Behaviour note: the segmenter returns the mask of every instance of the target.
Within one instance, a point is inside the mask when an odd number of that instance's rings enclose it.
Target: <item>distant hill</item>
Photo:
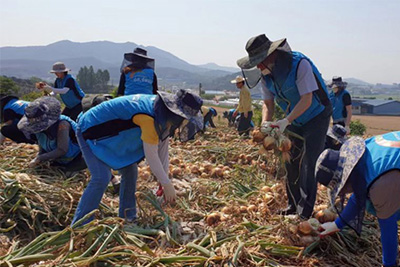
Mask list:
[[[57,61],[62,61],[72,70],[72,74],[76,75],[81,67],[91,65],[96,69],[107,69],[110,73],[113,84],[118,84],[120,73],[120,68],[124,53],[131,52],[139,45],[132,42],[121,43],[117,43],[106,41],[89,42],[81,43],[64,40],[44,46],[8,47],[0,47],[0,75],[22,78],[29,78],[33,76],[50,80],[54,79],[54,75],[50,74],[49,71],[53,63]],[[155,58],[156,62],[156,73],[162,84],[167,86],[171,84],[190,86],[197,86],[199,83],[219,77],[227,75],[232,72],[224,70],[224,67],[215,68],[216,64],[211,64],[213,68],[202,67],[193,65],[183,60],[168,52],[153,46],[140,46],[148,51],[148,56]]]
[[[369,83],[361,80],[360,79],[352,78],[344,78],[344,81],[348,82],[349,84],[362,85],[368,86],[372,86],[373,85]]]
[[[214,63],[208,63],[206,64],[200,65],[196,65],[199,67],[214,70],[220,70],[233,73],[241,71],[240,70],[239,68],[227,67],[220,66]]]

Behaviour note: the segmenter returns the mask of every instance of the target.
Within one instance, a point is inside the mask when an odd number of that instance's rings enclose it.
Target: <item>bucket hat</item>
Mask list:
[[[327,149],[322,152],[316,162],[315,175],[318,182],[328,187],[330,202],[334,207],[336,199],[348,180],[352,171],[363,155],[365,151],[365,141],[360,137],[352,137],[343,144],[339,152],[331,149]]]
[[[4,110],[3,109],[7,104],[7,103],[13,99],[14,99],[18,100],[19,98],[15,96],[10,95],[0,94],[0,111]]]
[[[340,87],[338,88],[343,88],[343,89],[347,87],[347,82],[345,82],[341,79],[343,78],[339,76],[335,76],[331,79],[333,80],[327,85],[331,88]]]
[[[25,133],[30,134],[38,133],[43,131],[47,129],[52,125],[58,121],[61,114],[61,104],[56,98],[48,96],[44,96],[37,99],[29,103],[25,110],[25,115],[21,119],[18,124],[18,128]]]
[[[249,69],[254,67],[261,62],[275,51],[275,50],[286,42],[286,38],[275,41],[269,40],[265,33],[257,36],[250,38],[246,44],[245,48],[248,54],[248,56],[242,58],[237,60],[237,65],[242,69]]]
[[[50,73],[60,73],[70,71],[70,69],[66,68],[65,64],[62,62],[57,62],[53,64],[52,69],[51,71],[50,69]]]
[[[82,111],[85,112],[89,110],[89,109],[98,105],[105,101],[112,99],[113,99],[113,96],[108,94],[99,94],[97,95],[86,95],[82,100]]]
[[[327,134],[328,136],[342,144],[346,141],[346,136],[347,132],[346,128],[339,124],[336,124],[332,126],[334,127],[329,127]]]
[[[203,117],[200,111],[203,101],[200,97],[185,90],[181,89],[175,94],[176,95],[160,91],[157,92],[160,98],[163,102],[166,108],[173,113],[188,121],[180,130],[180,137],[179,135],[181,141],[186,141],[193,137],[195,133],[203,129]]]
[[[247,79],[243,78],[243,76],[239,75],[233,80],[231,80],[232,85],[233,84],[236,84],[242,82],[243,82]]]

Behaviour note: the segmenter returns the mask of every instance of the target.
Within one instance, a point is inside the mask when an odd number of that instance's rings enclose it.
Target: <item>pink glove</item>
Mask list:
[[[321,239],[329,235],[331,235],[335,233],[340,231],[340,230],[337,226],[335,222],[328,222],[321,225],[319,230],[322,231],[319,235]]]
[[[279,129],[282,133],[284,132],[286,128],[290,123],[287,118],[283,118],[285,119],[279,120],[277,121],[272,123],[271,126],[275,126],[279,127]]]

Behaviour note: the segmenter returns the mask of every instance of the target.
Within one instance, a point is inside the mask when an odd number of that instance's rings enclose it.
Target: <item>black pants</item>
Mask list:
[[[69,171],[73,172],[83,170],[87,168],[87,166],[83,157],[82,158],[82,154],[77,155],[72,161],[67,164],[60,164],[56,162],[54,162],[50,165],[56,167],[57,167],[64,171]]]
[[[309,218],[312,214],[316,198],[317,188],[317,182],[315,176],[315,167],[317,159],[324,148],[326,135],[329,125],[332,108],[329,104],[324,111],[312,119],[304,125],[299,127],[290,124],[287,129],[303,137],[305,141],[299,139],[291,136],[290,137],[294,144],[290,152],[291,154],[291,161],[286,163],[287,175],[287,181],[286,185],[289,207],[296,208],[298,214],[304,218]]]
[[[80,113],[81,111],[82,113],[82,106],[83,105],[79,104],[72,108],[65,107],[63,111],[62,110],[62,114],[69,117],[73,120],[76,121],[77,118]]]
[[[251,122],[253,114],[253,112],[249,110],[248,115],[246,119],[243,112],[242,114],[241,112],[238,127],[238,131],[240,135],[249,135],[249,133],[251,126]]]
[[[17,143],[27,143],[32,144],[36,143],[36,139],[34,135],[31,135],[31,138],[27,138],[23,132],[18,129],[17,124],[18,123],[14,123],[10,125],[6,125],[1,128],[1,134],[6,137],[12,140]]]
[[[345,127],[345,122],[344,121],[341,121],[337,122],[333,122],[333,125],[338,124],[344,127]]]
[[[204,117],[204,122],[203,131],[205,131],[206,127],[206,125],[207,121],[210,125],[210,127],[215,128],[216,128],[215,123],[214,125],[212,118],[213,114],[210,110]]]

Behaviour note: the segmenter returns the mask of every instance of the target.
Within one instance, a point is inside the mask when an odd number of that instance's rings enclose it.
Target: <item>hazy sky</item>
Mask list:
[[[358,78],[373,83],[400,83],[400,0],[294,0],[290,1],[250,0],[147,0],[143,1],[129,0],[109,1],[77,0],[60,1],[50,0],[0,0],[0,46],[21,46],[44,45],[66,39],[77,42],[105,40],[116,42],[133,42],[146,46],[154,46],[167,51],[192,64],[202,64],[212,62],[225,66],[236,66],[236,60],[246,55],[244,48],[248,38],[264,32],[272,41],[286,37],[293,50],[302,52],[311,58],[327,80],[336,75]]]

